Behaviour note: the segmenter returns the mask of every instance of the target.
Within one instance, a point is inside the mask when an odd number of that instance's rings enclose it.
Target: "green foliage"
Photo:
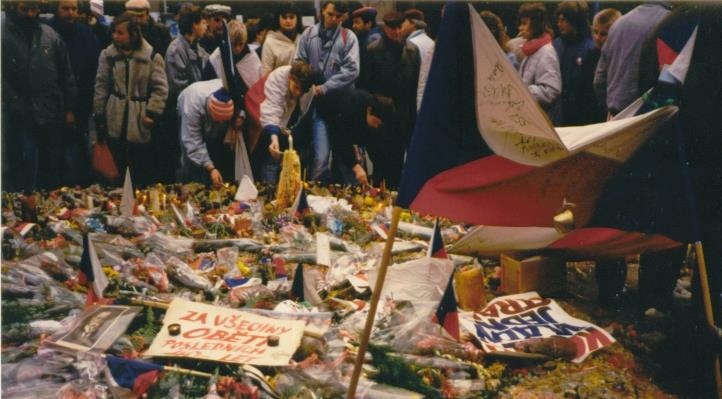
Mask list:
[[[368,352],[373,356],[373,364],[379,371],[376,380],[380,382],[411,390],[425,395],[426,398],[442,398],[440,392],[432,387],[424,383],[421,377],[417,374],[418,368],[411,364],[399,358],[390,356],[386,353],[391,349],[379,345],[369,344]]]

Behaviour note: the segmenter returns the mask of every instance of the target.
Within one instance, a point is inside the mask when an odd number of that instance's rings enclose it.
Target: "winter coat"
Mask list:
[[[295,55],[296,47],[300,40],[300,35],[296,35],[296,37],[293,41],[281,32],[270,31],[267,35],[263,46],[261,59],[263,67],[263,75],[266,75],[278,67],[291,64]]]
[[[608,38],[602,49],[594,80],[594,88],[598,98],[612,114],[618,113],[635,101],[639,96],[638,86],[640,53],[645,40],[663,18],[669,14],[670,2],[648,2],[636,7],[631,11],[620,18],[610,28]]]
[[[561,94],[562,126],[574,126],[583,124],[584,118],[583,119],[584,110],[588,104],[582,102],[577,96],[579,88],[582,84],[582,65],[588,54],[596,48],[591,36],[587,36],[574,39],[566,39],[562,37],[555,38],[553,42],[559,61],[562,80],[562,86],[564,89]]]
[[[546,44],[540,48],[534,53],[527,56],[521,64],[519,72],[523,81],[527,86],[533,97],[547,114],[549,118],[555,125],[559,122],[560,114],[560,109],[559,100],[562,90],[562,83],[559,62],[555,50],[551,44]]]
[[[260,59],[254,51],[250,51],[249,47],[245,46],[240,56],[240,60],[235,63],[237,73],[240,78],[241,82],[244,86],[241,90],[244,96],[248,89],[262,77],[262,65]],[[224,82],[226,78],[223,69],[223,65],[221,57],[220,48],[218,48],[209,56],[209,60],[203,72],[202,80],[209,80],[219,78]]]
[[[140,49],[136,50],[128,57],[119,52],[115,45],[111,45],[101,53],[95,88],[94,112],[97,118],[104,118],[107,126],[109,136],[115,138],[126,138],[129,142],[140,143],[146,143],[150,141],[151,135],[151,128],[145,126],[142,122],[144,117],[148,116],[158,122],[164,110],[168,94],[168,85],[165,70],[165,64],[161,55],[154,52],[148,41],[143,40]],[[127,123],[125,132],[123,129],[126,112],[127,110]]]
[[[426,34],[424,30],[420,29],[412,33],[407,40],[418,48],[420,59],[421,60],[418,80],[416,100],[416,104],[417,112],[420,107],[426,84],[427,79],[431,64],[435,47],[434,41]]]
[[[324,41],[320,35],[321,24],[317,24],[306,29],[301,36],[294,59],[309,63],[314,69],[322,72],[326,80],[320,87],[321,92],[325,93],[329,90],[352,86],[359,75],[360,69],[359,44],[356,35],[350,30],[339,26],[330,40]]]
[[[209,117],[207,109],[207,101],[211,94],[223,86],[220,78],[192,84],[182,91],[178,99],[177,113],[181,116],[180,139],[183,147],[181,162],[183,169],[187,170],[191,163],[199,167],[206,167],[213,164],[208,148],[208,143],[222,138],[226,131],[228,124],[215,122]]]
[[[155,53],[161,54],[161,56],[165,55],[172,40],[169,29],[165,25],[155,22],[151,17],[146,26],[142,30],[143,37],[150,45]]]
[[[2,97],[3,109],[10,121],[32,122],[38,125],[49,125],[63,122],[65,113],[74,109],[77,94],[77,90],[70,60],[65,44],[58,34],[49,26],[40,23],[34,30],[30,44],[19,25],[14,22],[12,17],[7,16],[2,26]]]
[[[187,87],[191,84],[201,80],[202,73],[209,56],[202,47],[197,44],[192,45],[186,38],[181,35],[172,41],[165,55],[166,69],[169,91],[169,98],[175,98]]]
[[[78,99],[76,105],[76,119],[86,119],[92,114],[93,94],[98,64],[98,59],[101,49],[98,39],[90,27],[82,23],[78,22],[71,24],[66,24],[54,17],[48,24],[59,34],[66,44],[75,80],[78,93]]]
[[[287,125],[297,103],[297,99],[291,97],[288,90],[288,83],[291,66],[282,66],[277,68],[269,74],[265,82],[264,91],[264,99],[260,106],[260,123],[264,130],[275,134],[279,134],[281,129]]]
[[[329,91],[326,95],[319,98],[318,108],[320,113],[329,127],[329,134],[334,158],[343,164],[352,167],[357,164],[362,164],[363,159],[359,159],[358,154],[354,146],[364,147],[368,128],[366,115],[367,107],[371,101],[371,95],[362,90],[350,88]]]

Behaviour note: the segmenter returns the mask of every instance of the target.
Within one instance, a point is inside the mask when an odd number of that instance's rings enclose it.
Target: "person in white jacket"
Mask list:
[[[422,11],[415,9],[409,9],[404,14],[404,20],[401,26],[402,34],[406,39],[407,42],[417,47],[420,58],[420,64],[416,100],[416,107],[417,113],[420,107],[435,48],[435,43],[427,34],[425,30],[427,25],[424,20],[424,15]]]
[[[287,132],[286,127],[290,124],[297,126],[300,119],[304,117],[314,95],[309,91],[314,84],[318,84],[321,80],[320,74],[312,69],[309,64],[301,62],[295,62],[291,65],[281,66],[272,71],[266,79],[264,86],[264,98],[260,105],[260,124],[263,129],[258,143],[255,147],[257,151],[268,151],[264,156],[260,157],[262,164],[259,178],[264,181],[275,183],[278,178],[281,152],[282,148],[287,148]],[[304,144],[296,142],[296,147]],[[301,96],[306,92],[307,96]]]
[[[302,29],[301,16],[297,8],[291,3],[283,3],[276,12],[275,25],[274,29],[268,33],[262,48],[261,60],[263,67],[263,75],[266,75],[280,66],[286,65],[290,65],[293,60]]]
[[[223,183],[223,176],[232,176],[234,155],[232,149],[225,145],[224,140],[230,122],[235,112],[233,102],[228,92],[224,89],[220,78],[193,83],[182,91],[178,98],[177,111],[180,118],[180,137],[182,150],[181,161],[182,180],[210,183],[217,187]]]
[[[527,40],[521,47],[525,57],[520,66],[519,72],[523,81],[527,86],[533,97],[547,114],[551,122],[556,125],[560,122],[561,112],[559,101],[562,89],[562,82],[559,61],[555,50],[552,45],[551,29],[545,6],[541,3],[526,3],[521,6],[518,14],[520,35]]]

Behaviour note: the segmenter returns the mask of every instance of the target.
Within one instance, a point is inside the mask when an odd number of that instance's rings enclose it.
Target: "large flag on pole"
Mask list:
[[[573,203],[575,228],[587,225],[594,215],[597,198],[603,193],[604,186],[656,131],[675,114],[678,108],[668,105],[638,115],[644,102],[640,99],[612,121],[585,126],[553,128],[534,100],[477,13],[469,5],[450,3],[446,8],[422,105],[408,152],[397,204],[420,212],[487,226],[526,227],[552,227],[554,217],[565,203]]]

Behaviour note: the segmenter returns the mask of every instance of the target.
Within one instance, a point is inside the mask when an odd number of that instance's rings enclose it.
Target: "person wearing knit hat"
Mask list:
[[[435,48],[435,42],[425,33],[426,25],[424,18],[424,13],[417,9],[410,9],[404,12],[404,20],[401,26],[401,34],[406,40],[408,45],[415,46],[421,58],[420,63],[416,99],[416,106],[417,112],[420,108],[422,99]]]
[[[153,51],[164,56],[172,39],[169,29],[163,24],[156,22],[150,15],[150,4],[148,0],[128,0],[125,4],[126,13],[132,15],[137,19],[138,23],[141,27],[142,34],[145,40],[153,47]]]
[[[227,122],[232,118],[234,110],[234,104],[228,92],[225,89],[221,88],[212,93],[208,100],[208,110],[212,120],[216,122]]]
[[[235,112],[233,100],[227,91],[223,88],[220,78],[206,81],[195,82],[182,91],[178,98],[177,111],[180,118],[181,162],[181,180],[186,182],[195,181],[209,183],[217,187],[223,183],[225,175],[233,177],[233,169],[235,156],[233,150],[223,143]]]

